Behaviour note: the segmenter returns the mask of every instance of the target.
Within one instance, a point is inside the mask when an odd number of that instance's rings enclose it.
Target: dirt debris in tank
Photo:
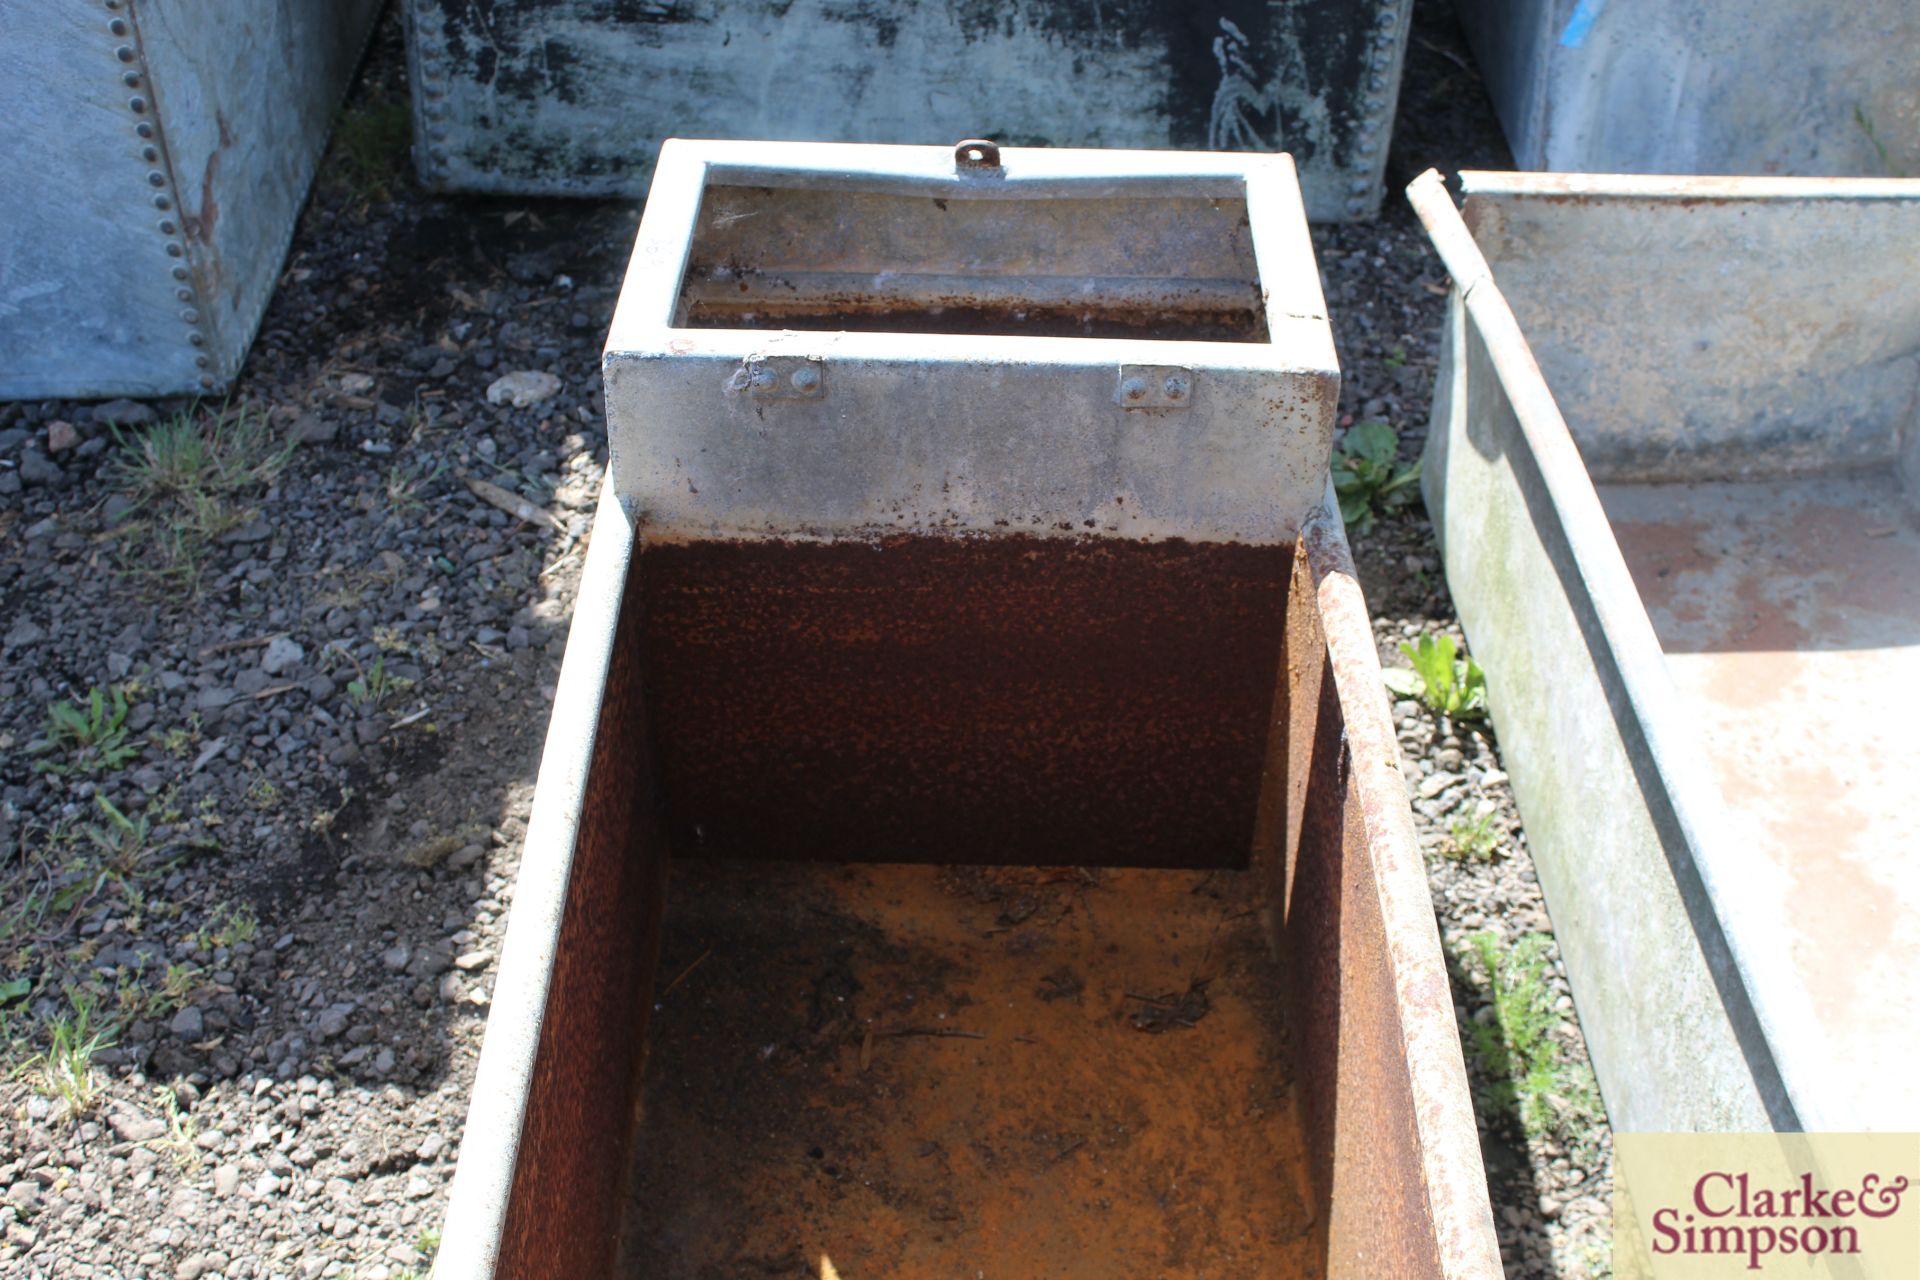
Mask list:
[[[1312,1277],[1322,1248],[1286,1064],[1280,977],[1269,955],[1245,872],[815,865],[684,861],[674,868],[660,971],[669,985],[653,1016],[625,1274],[696,1280],[752,1274],[930,1277],[1005,1270],[1036,1277]]]

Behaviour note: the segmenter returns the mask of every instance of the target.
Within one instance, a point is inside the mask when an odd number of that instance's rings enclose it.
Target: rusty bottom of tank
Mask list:
[[[1268,956],[1248,872],[743,864],[678,863],[669,896],[621,1274],[667,1280],[755,1277],[1018,1277],[1301,1277],[1321,1275],[1325,1250],[1283,1049],[1281,976]]]
[[[1005,535],[967,537],[920,535],[832,542],[720,541],[643,545],[635,560],[644,615],[643,680],[661,787],[675,853],[852,861],[1191,866],[1243,866],[1248,856],[1281,656],[1291,546]]]

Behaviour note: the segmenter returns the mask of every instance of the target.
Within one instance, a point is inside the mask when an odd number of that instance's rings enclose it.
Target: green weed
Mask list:
[[[1598,1093],[1589,1068],[1572,1060],[1554,1033],[1564,1024],[1548,981],[1550,936],[1531,933],[1504,950],[1497,934],[1487,931],[1467,936],[1472,954],[1486,974],[1492,1011],[1491,1021],[1468,1022],[1468,1047],[1487,1080],[1485,1101],[1494,1109],[1511,1113],[1528,1136],[1555,1135],[1572,1140],[1582,1137],[1601,1115]]]
[[[1491,861],[1502,837],[1496,821],[1496,810],[1489,809],[1474,815],[1456,819],[1450,824],[1446,852],[1449,857],[1473,861]]]
[[[1420,474],[1421,462],[1402,463],[1397,460],[1398,434],[1384,421],[1367,420],[1350,427],[1340,441],[1333,463],[1334,485],[1343,519],[1358,537],[1370,534],[1377,514],[1399,510],[1418,496],[1415,484]]]
[[[1908,176],[1894,164],[1887,146],[1878,135],[1876,127],[1872,119],[1860,104],[1856,103],[1853,108],[1853,117],[1854,121],[1876,153],[1882,170],[1891,177],[1902,178]]]
[[[384,665],[385,654],[377,656],[371,668],[365,670],[361,676],[348,683],[347,692],[356,702],[377,707],[383,704],[390,698],[405,692],[415,683],[409,678],[392,675],[387,672]]]
[[[258,932],[258,921],[252,910],[244,905],[237,906],[221,903],[216,907],[210,920],[191,936],[195,946],[201,950],[215,950],[253,941]]]
[[[1397,696],[1418,698],[1433,711],[1457,719],[1481,718],[1486,714],[1486,696],[1484,672],[1471,657],[1458,657],[1455,641],[1448,635],[1421,635],[1415,644],[1402,643],[1399,648],[1412,664],[1412,669],[1388,668],[1383,671],[1384,682]]]
[[[158,1141],[169,1151],[177,1168],[186,1173],[196,1172],[201,1162],[201,1154],[196,1141],[198,1135],[197,1122],[179,1108],[177,1085],[157,1086],[154,1091],[155,1101],[167,1126],[167,1137]]]
[[[138,753],[138,745],[130,741],[125,722],[131,708],[124,688],[116,685],[104,690],[95,686],[81,702],[65,700],[49,705],[41,738],[28,746],[28,753],[51,757],[38,763],[41,770],[56,773],[97,773],[118,768]]]

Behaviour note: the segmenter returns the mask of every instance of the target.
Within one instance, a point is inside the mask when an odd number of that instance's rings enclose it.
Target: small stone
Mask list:
[[[389,971],[398,972],[405,970],[412,956],[411,948],[404,943],[400,943],[382,952],[380,961]]]
[[[6,634],[3,646],[8,649],[20,648],[35,644],[45,639],[47,635],[45,629],[35,624],[25,617],[21,617]]]
[[[1425,778],[1418,786],[1418,794],[1421,799],[1432,799],[1459,782],[1460,778],[1456,775],[1439,770]]]
[[[467,952],[455,957],[453,964],[460,971],[471,972],[484,968],[493,958],[493,951],[483,948]]]
[[[433,1194],[435,1189],[433,1181],[419,1172],[414,1172],[409,1175],[406,1185],[405,1193],[408,1198],[419,1199]]]
[[[306,413],[300,415],[289,429],[289,437],[296,445],[330,444],[338,437],[338,426],[314,414]]]
[[[255,1199],[265,1199],[275,1194],[281,1187],[281,1180],[270,1171],[263,1171],[253,1185],[252,1194]]]
[[[486,397],[490,404],[526,408],[552,398],[560,389],[561,383],[558,377],[546,371],[520,370],[503,375],[488,386]]]
[[[32,448],[23,453],[18,468],[19,478],[29,487],[56,484],[64,478],[65,473],[45,455]]]
[[[200,1039],[204,1033],[204,1015],[198,1006],[188,1005],[177,1012],[169,1023],[169,1030],[182,1041],[191,1042]]]
[[[30,1180],[24,1180],[13,1183],[7,1190],[7,1200],[24,1214],[30,1214],[37,1208],[41,1194],[39,1184]]]
[[[305,652],[302,646],[288,637],[275,637],[267,646],[261,660],[261,667],[268,675],[277,676],[304,660]]]
[[[334,1004],[323,1010],[317,1022],[317,1030],[322,1037],[330,1039],[338,1037],[347,1030],[349,1016],[354,1006],[347,1004]]]
[[[364,373],[350,372],[341,376],[338,384],[341,391],[347,395],[363,396],[371,392],[377,384],[372,376]]]
[[[118,1110],[109,1115],[109,1124],[122,1141],[133,1143],[155,1141],[166,1134],[166,1124],[158,1118],[143,1116],[129,1110]]]
[[[116,399],[98,404],[93,410],[93,422],[126,427],[146,426],[156,421],[158,415],[154,409],[143,403],[127,399]]]
[[[446,864],[450,869],[463,870],[476,864],[484,855],[484,849],[478,844],[470,844],[462,847],[449,856]]]
[[[215,1169],[213,1176],[213,1188],[216,1195],[224,1198],[232,1196],[238,1189],[240,1178],[240,1170],[234,1165],[221,1165]]]
[[[196,1253],[188,1256],[179,1263],[175,1273],[178,1280],[198,1280],[210,1268],[206,1255]]]
[[[76,448],[81,442],[81,437],[77,428],[70,422],[60,419],[56,419],[49,422],[46,429],[47,443],[46,447],[49,454],[60,454]]]
[[[446,1140],[443,1135],[438,1132],[432,1132],[420,1141],[417,1151],[418,1158],[423,1161],[430,1161],[436,1159],[446,1147]]]

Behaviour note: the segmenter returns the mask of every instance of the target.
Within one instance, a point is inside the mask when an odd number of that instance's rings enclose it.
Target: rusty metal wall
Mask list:
[[[1520,168],[1571,172],[1895,177],[1920,175],[1920,78],[1914,75],[1914,49],[1920,45],[1920,7],[1907,0],[1860,0],[1833,6],[1781,0],[1731,4],[1708,0],[1454,0]]]
[[[1303,1100],[1316,1157],[1315,1182],[1329,1237],[1326,1275],[1341,1280],[1387,1276],[1461,1280],[1502,1275],[1449,987],[1373,640],[1340,519],[1329,495],[1329,505],[1307,524],[1295,553],[1287,608],[1286,647],[1268,775],[1268,817],[1253,856],[1269,885],[1266,916],[1291,983]]]
[[[11,0],[0,8],[0,114],[9,130],[0,206],[0,398],[218,392],[234,376],[259,323],[332,120],[371,27],[379,0],[83,0]]]
[[[1288,151],[1299,161],[1309,214],[1317,220],[1370,219],[1377,211],[1411,10],[1410,0],[1306,0],[1281,6],[1253,0],[1216,0],[1196,7],[1167,0],[1024,0],[926,5],[913,0],[689,0],[612,6],[600,0],[539,0],[478,4],[463,0],[406,0],[421,179],[440,189],[559,195],[643,194],[661,141],[670,136],[923,143],[987,136],[1009,145]]]

